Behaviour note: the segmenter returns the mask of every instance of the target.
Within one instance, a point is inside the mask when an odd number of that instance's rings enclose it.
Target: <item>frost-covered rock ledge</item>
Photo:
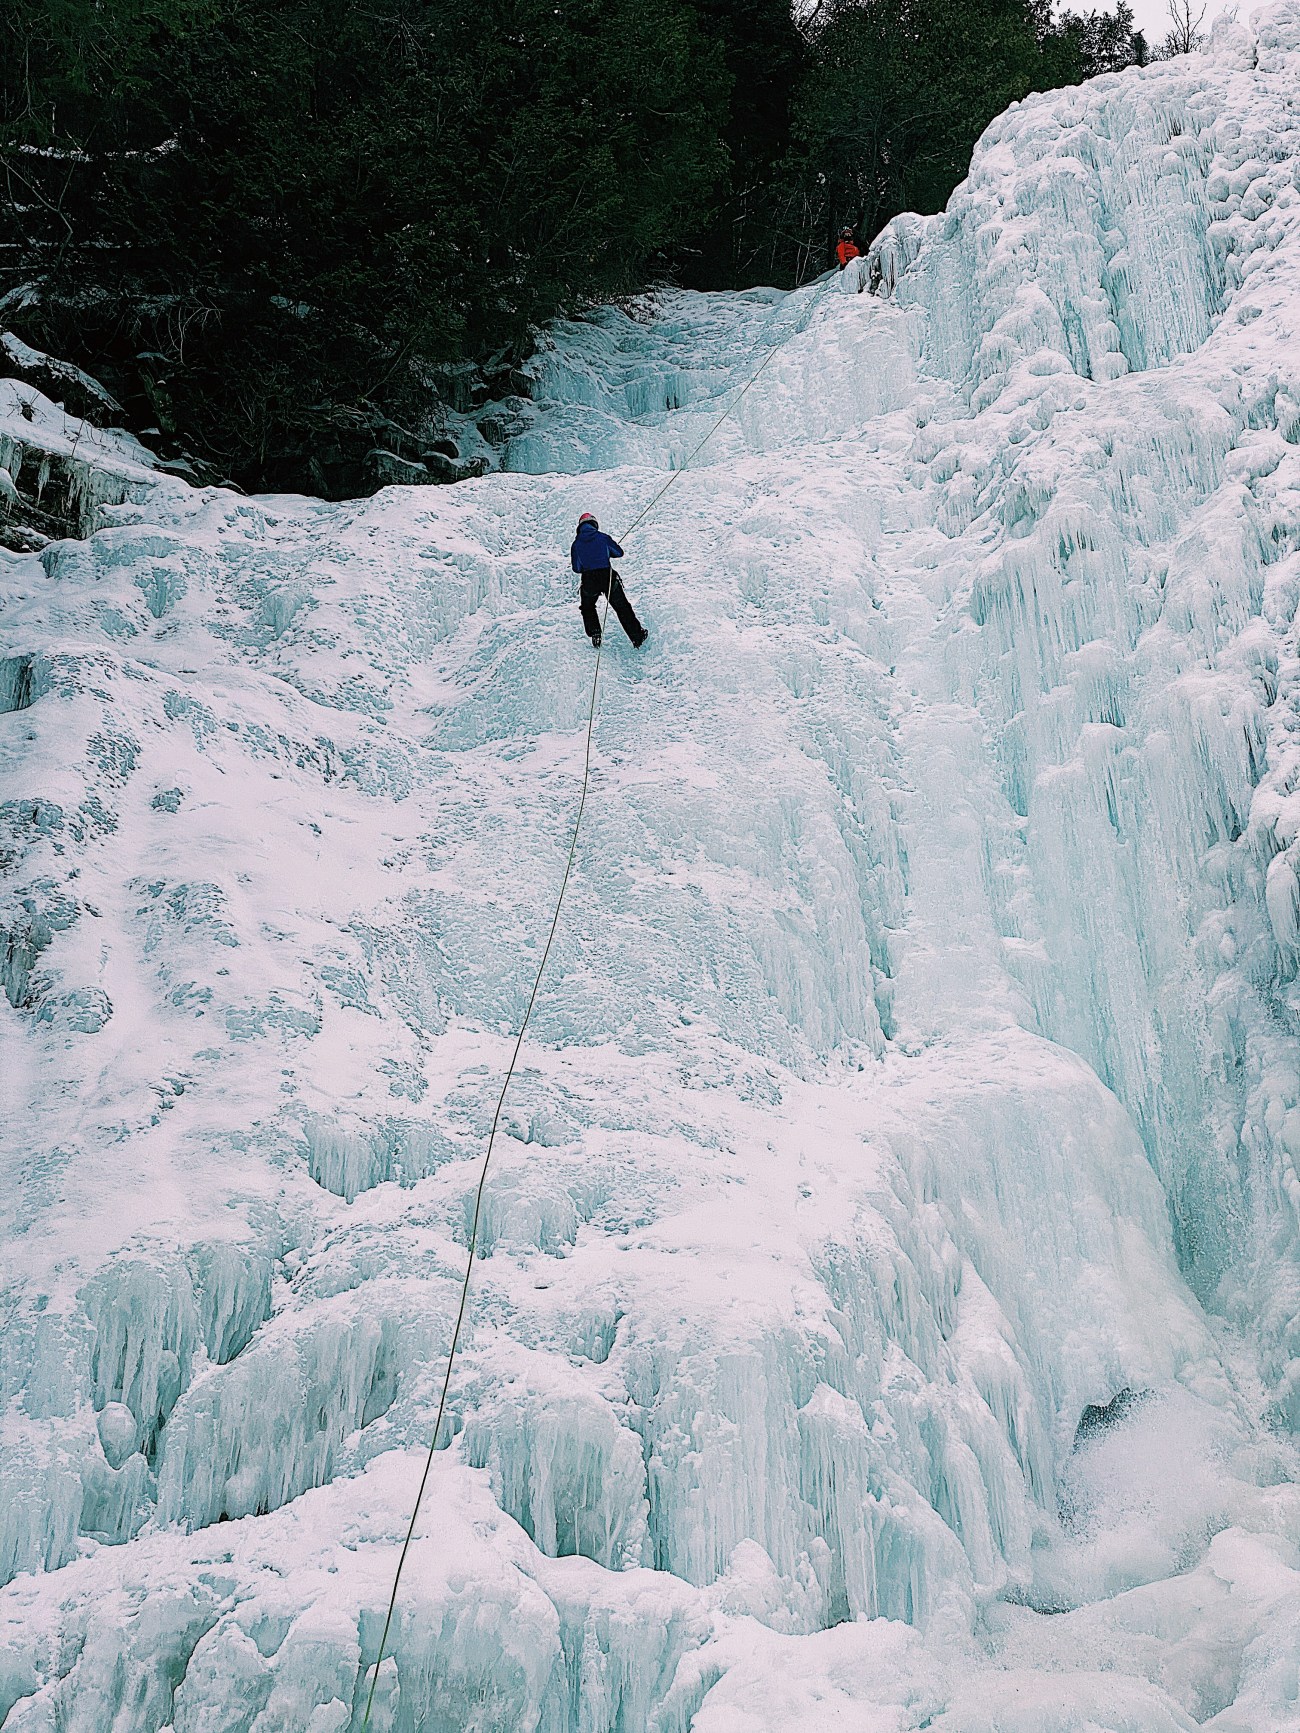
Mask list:
[[[557,332],[536,366],[543,410],[507,450],[508,474],[340,505],[194,489],[7,386],[0,435],[84,467],[88,537],[0,555],[5,1214],[0,1346],[0,1722],[7,1733],[281,1733],[355,1729],[440,1375],[484,1131],[564,859],[591,671],[563,555],[580,509],[619,532],[701,434],[758,343],[790,335],[728,426],[631,546],[625,577],[653,632],[645,654],[612,646],[581,863],[490,1188],[474,1319],[371,1725],[405,1733],[881,1730],[1279,1733],[1297,1720],[1300,1114],[1300,659],[1300,7],[1287,3],[1217,37],[1213,51],[1023,103],[991,128],[946,216],[892,229],[875,254],[884,295],[675,295],[648,324],[614,314]]]
[[[146,498],[157,471],[156,459],[130,435],[119,429],[106,433],[97,423],[109,419],[117,407],[95,382],[77,369],[39,354],[8,333],[0,333],[0,550],[35,553],[55,539],[88,536],[99,523],[102,506]],[[60,396],[54,403],[33,382],[37,380]],[[21,367],[21,377],[1,377],[10,365]]]

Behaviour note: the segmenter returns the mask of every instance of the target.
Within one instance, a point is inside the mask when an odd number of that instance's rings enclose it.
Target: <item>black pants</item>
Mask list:
[[[631,641],[636,645],[644,636],[644,630],[628,599],[618,576],[608,567],[583,571],[580,578],[580,602],[583,625],[589,637],[594,637],[600,627],[600,617],[596,604],[599,597],[608,593],[610,605]]]

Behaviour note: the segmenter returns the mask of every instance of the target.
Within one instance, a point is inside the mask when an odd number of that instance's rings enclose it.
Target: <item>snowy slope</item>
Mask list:
[[[436,1465],[372,1725],[395,1730],[1050,1733],[1300,1729],[1294,1658],[1300,1631],[1297,972],[1300,962],[1300,5],[1286,0],[1197,56],[1025,102],[991,128],[945,217],[892,224],[856,286],[663,300],[651,315],[559,329],[536,363],[538,409],[496,477],[344,505],[195,491],[99,449],[83,455],[102,529],[34,556],[2,556],[5,1180],[0,1352],[0,1722],[8,1733],[325,1733],[355,1727],[436,1398],[487,1121],[549,919],[577,793],[590,669],[565,554],[580,509],[620,533],[775,341],[760,381],[630,544],[624,576],[653,636],[638,656],[611,630],[580,865],[497,1150],[469,1342],[452,1389],[456,1439]],[[0,438],[37,439],[9,392]],[[40,438],[70,440],[55,410],[40,404]]]

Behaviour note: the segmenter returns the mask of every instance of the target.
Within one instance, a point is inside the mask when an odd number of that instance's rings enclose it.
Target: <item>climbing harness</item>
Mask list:
[[[435,1456],[445,1412],[449,1386],[466,1313],[487,1176],[506,1095],[513,1076],[556,933],[575,858],[588,792],[599,676],[612,584],[606,592],[601,617],[601,643],[597,645],[587,720],[583,770],[580,796],[553,916],[495,1108],[479,1177],[467,1245],[467,1262],[431,1439],[406,1535],[400,1551],[362,1722],[362,1733],[368,1730],[380,1671],[386,1653],[401,1578]],[[808,327],[812,313],[835,276],[829,273],[809,303],[805,316],[777,342],[771,345],[759,366],[638,515],[617,539],[623,543],[647,518],[753,386],[772,359],[792,337]]]

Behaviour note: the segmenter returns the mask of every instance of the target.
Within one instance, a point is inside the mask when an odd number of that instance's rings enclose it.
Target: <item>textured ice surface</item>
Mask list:
[[[1300,1420],[1300,721],[1300,6],[1221,31],[1211,52],[1023,103],[993,126],[945,216],[892,224],[856,279],[790,295],[669,296],[642,320],[611,312],[557,332],[537,363],[537,409],[496,477],[342,505],[191,491],[115,447],[77,449],[52,407],[36,419],[93,491],[99,533],[1,563],[8,597],[0,649],[6,1178],[0,1381],[0,1716],[7,1733],[332,1733],[355,1727],[438,1387],[486,1124],[557,888],[577,790],[590,668],[565,554],[580,509],[625,527],[772,342],[785,341],[735,415],[631,542],[624,577],[653,634],[639,656],[612,634],[580,864],[493,1168],[470,1336],[378,1692],[378,1728],[646,1733],[986,1733],[1274,1733],[1299,1726],[1300,1513],[1292,1435]]]

